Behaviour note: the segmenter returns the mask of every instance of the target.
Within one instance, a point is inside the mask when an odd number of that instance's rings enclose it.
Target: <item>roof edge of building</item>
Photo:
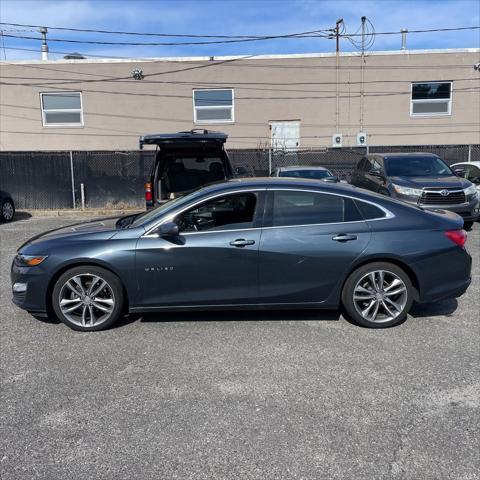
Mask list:
[[[40,60],[24,60],[0,61],[0,64],[62,64],[109,63],[136,63],[161,62],[218,61],[241,60],[265,60],[288,59],[319,58],[328,58],[337,56],[335,52],[322,52],[318,53],[282,54],[248,55],[218,56],[165,57],[131,58],[95,58],[75,59]],[[394,50],[376,51],[368,52],[366,56],[416,55],[470,53],[480,53],[480,48],[453,48],[451,49],[432,49],[410,50]],[[361,56],[361,52],[340,52],[340,57],[356,57]]]

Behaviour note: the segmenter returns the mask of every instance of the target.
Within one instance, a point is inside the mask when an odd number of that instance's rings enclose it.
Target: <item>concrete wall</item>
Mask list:
[[[74,60],[0,63],[0,150],[128,150],[138,148],[138,137],[146,133],[171,132],[202,127],[193,123],[192,88],[232,87],[235,95],[235,122],[231,124],[210,124],[204,128],[226,131],[230,136],[228,145],[233,148],[255,148],[269,143],[269,120],[299,120],[301,124],[300,147],[323,147],[331,144],[331,135],[337,131],[343,134],[343,146],[355,146],[357,131],[367,131],[369,145],[461,144],[480,143],[480,74],[472,66],[479,61],[480,49],[461,50],[410,52],[376,52],[367,56],[364,63],[364,97],[361,109],[361,57],[356,54],[342,54],[339,61],[339,114],[336,128],[336,57],[331,54],[279,56],[245,58],[197,59],[162,59],[145,61],[125,60]],[[55,92],[68,90],[82,91],[85,127],[62,128],[42,127],[39,92]],[[453,80],[452,114],[448,116],[410,117],[410,82]],[[145,76],[144,80],[134,80],[130,74],[134,68],[141,68]]]

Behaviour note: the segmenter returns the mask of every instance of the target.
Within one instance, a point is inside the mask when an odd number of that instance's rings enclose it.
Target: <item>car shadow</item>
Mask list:
[[[16,211],[13,218],[10,222],[3,222],[5,223],[0,222],[1,225],[6,225],[11,224],[18,221],[27,220],[31,218],[32,216],[30,213],[22,211]]]
[[[458,306],[458,302],[456,298],[447,299],[435,302],[422,304],[414,304],[410,311],[410,315],[415,318],[431,317],[440,316],[452,316],[456,310]]]
[[[212,322],[252,322],[273,321],[277,322],[286,321],[338,321],[343,313],[339,310],[316,310],[312,309],[282,310],[262,310],[223,310],[172,312],[136,313],[125,315],[109,328],[115,329],[124,327],[135,322],[156,323],[195,322],[207,321]],[[458,307],[457,299],[448,299],[438,302],[423,304],[414,304],[409,315],[414,318],[419,318],[441,316],[452,316]],[[58,324],[62,323],[54,315],[47,317],[33,316],[38,320],[47,324]],[[344,314],[343,318],[349,323],[357,325]],[[405,322],[401,322],[398,326]]]
[[[131,323],[139,321],[149,323],[159,322],[163,323],[184,322],[200,322],[205,321],[216,322],[220,321],[225,322],[289,321],[337,321],[340,317],[340,312],[336,310],[228,310],[221,311],[198,311],[176,312],[162,312],[135,314],[131,314],[124,317],[111,328],[120,328]]]

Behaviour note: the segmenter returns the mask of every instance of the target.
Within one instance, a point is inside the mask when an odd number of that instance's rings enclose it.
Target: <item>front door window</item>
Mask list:
[[[175,218],[175,223],[178,223],[181,233],[229,230],[236,230],[253,228],[257,197],[255,193],[246,192],[236,194],[228,195],[216,198],[193,208]]]

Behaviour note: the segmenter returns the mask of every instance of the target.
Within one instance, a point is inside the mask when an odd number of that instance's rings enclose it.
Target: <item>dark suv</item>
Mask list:
[[[455,212],[463,217],[465,228],[470,228],[479,215],[479,198],[475,187],[470,181],[458,177],[443,160],[434,154],[422,153],[379,153],[377,154],[370,154],[361,159],[352,174],[351,184],[413,204],[418,205],[425,209],[443,209]]]
[[[185,194],[209,183],[228,179],[234,176],[233,170],[227,154],[224,148],[228,135],[224,133],[205,130],[193,130],[170,134],[159,134],[147,135],[140,138],[140,150],[145,145],[156,145],[157,149],[150,176],[145,186],[145,196],[147,208],[151,208],[165,201]]]

